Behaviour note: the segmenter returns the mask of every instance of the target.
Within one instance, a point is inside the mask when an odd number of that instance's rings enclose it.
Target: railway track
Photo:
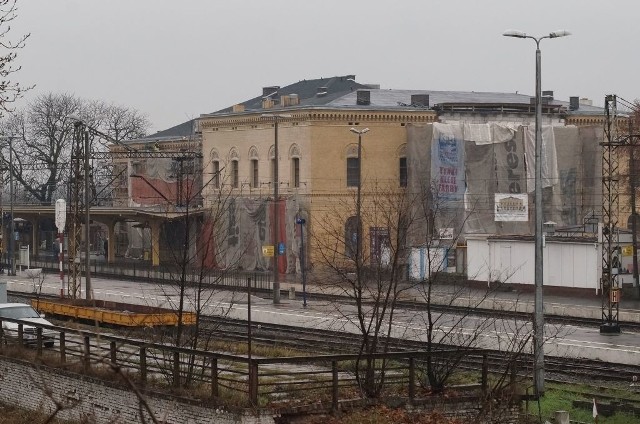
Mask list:
[[[333,331],[274,324],[253,323],[251,331],[253,344],[285,348],[303,352],[324,353],[353,353],[359,350],[360,340],[357,335]],[[545,360],[545,369],[548,380],[568,383],[599,384],[603,382],[618,384],[629,384],[634,377],[640,377],[640,365],[636,366],[581,359],[548,356]],[[241,343],[247,343],[247,321],[208,316],[201,318],[201,327],[211,339]],[[401,339],[391,339],[389,351],[418,351],[427,349],[426,342]],[[489,371],[496,373],[505,372],[505,353],[496,351],[488,354]],[[521,354],[515,363],[517,372],[520,376],[530,375],[533,361],[532,356],[528,354]],[[482,365],[479,361],[463,360],[460,366],[469,370],[480,370]],[[12,292],[9,296],[14,299],[22,299],[26,301],[34,297],[32,294]],[[575,324],[583,320],[567,320]],[[450,348],[454,346],[441,346]]]

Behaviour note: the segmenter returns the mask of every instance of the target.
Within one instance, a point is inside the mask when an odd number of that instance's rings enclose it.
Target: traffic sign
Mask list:
[[[57,199],[55,205],[55,223],[59,233],[63,233],[65,228],[66,220],[66,201],[63,199]]]
[[[285,244],[284,242],[280,242],[278,245],[278,255],[285,255]]]

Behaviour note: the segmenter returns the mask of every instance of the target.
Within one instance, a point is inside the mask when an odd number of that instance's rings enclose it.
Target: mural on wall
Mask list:
[[[223,240],[218,240],[215,244],[215,259],[211,263],[218,267],[260,271],[272,270],[272,258],[264,255],[262,247],[274,245],[272,231],[274,214],[276,209],[279,216],[279,234],[280,248],[274,246],[274,253],[280,253],[277,258],[278,268],[281,273],[295,273],[300,249],[300,234],[296,227],[295,220],[296,216],[301,215],[307,216],[306,212],[301,209],[295,196],[278,202],[277,208],[273,207],[273,203],[270,199],[262,198],[238,198],[230,199],[226,210],[223,236]]]
[[[226,217],[226,238],[218,250],[222,256],[218,261],[219,266],[252,270],[267,270],[269,260],[262,255],[262,246],[266,243],[267,235],[267,199],[231,198],[229,202]]]

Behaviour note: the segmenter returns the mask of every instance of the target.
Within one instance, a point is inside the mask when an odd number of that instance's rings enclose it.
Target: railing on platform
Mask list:
[[[480,393],[486,393],[488,383],[487,370],[487,354],[483,351],[444,350],[428,353],[423,351],[396,352],[367,355],[349,354],[304,356],[269,358],[249,358],[245,356],[190,349],[84,330],[2,318],[2,320],[18,324],[18,331],[10,332],[6,328],[0,332],[0,354],[9,355],[8,347],[17,347],[21,358],[83,371],[104,378],[106,372],[113,372],[114,377],[123,378],[140,388],[167,389],[188,386],[200,397],[211,399],[216,403],[231,403],[237,406],[265,407],[274,405],[283,400],[291,401],[321,403],[327,409],[337,410],[341,399],[363,396],[362,378],[356,378],[357,369],[362,370],[367,359],[377,364],[372,375],[376,379],[385,378],[385,388],[412,402],[418,397],[417,389],[423,379],[423,363],[429,356],[441,358],[445,355],[461,355],[478,360],[483,365],[476,373],[479,381],[475,385]],[[26,328],[36,333],[35,343],[25,343],[24,334]],[[45,342],[52,340],[48,338],[55,333],[55,345],[45,350]]]
[[[144,262],[130,262],[110,264],[100,260],[90,260],[90,268],[92,275],[131,279],[139,281],[162,283],[171,283],[180,280],[180,274],[176,267],[164,266],[154,266]],[[251,278],[251,284],[253,289],[268,291],[272,290],[272,273],[267,271],[247,271],[231,269],[224,270],[216,269],[207,269],[202,271],[198,268],[188,266],[186,274],[187,283],[196,283],[201,280],[207,284],[227,287],[246,288],[247,278]],[[30,265],[35,268],[41,268],[55,273],[59,268],[59,262],[48,258],[33,258]]]

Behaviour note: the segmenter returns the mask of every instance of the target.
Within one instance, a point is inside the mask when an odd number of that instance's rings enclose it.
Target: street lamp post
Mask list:
[[[9,237],[7,249],[8,253],[8,275],[14,276],[16,275],[15,268],[15,225],[13,213],[14,200],[13,177],[13,140],[16,136],[2,136],[0,139],[8,141],[9,153],[9,194],[10,214],[11,220],[9,226]]]
[[[361,222],[361,192],[362,180],[361,182],[362,174],[362,135],[368,132],[370,128],[365,128],[361,130],[357,130],[356,128],[351,128],[350,131],[358,135],[358,148],[357,152],[358,162],[358,181],[357,186],[356,209],[356,263],[359,268],[360,265],[362,245],[361,238],[362,227]]]
[[[540,43],[543,38],[557,38],[571,35],[568,31],[560,30],[541,37],[530,36],[523,32],[512,30],[504,31],[503,36],[519,38],[528,38],[534,40],[536,44],[536,81],[535,104],[535,189],[534,193],[535,223],[535,246],[534,259],[535,263],[534,276],[535,289],[534,308],[534,383],[536,394],[540,396],[544,395],[544,322],[543,299],[543,221],[542,198],[542,147],[541,132],[542,120],[541,85],[541,60]]]
[[[12,146],[13,136],[8,136],[9,154],[9,167],[10,189],[10,215],[11,221],[10,221],[9,248],[9,258],[10,262],[9,275],[14,276],[16,275],[15,258],[15,224],[13,207],[14,205],[14,196],[13,173],[13,150]]]
[[[305,261],[304,238],[304,225],[307,221],[301,217],[296,217],[296,224],[300,224],[300,237],[301,241],[299,255],[300,265],[302,277],[303,297],[303,307],[307,308],[306,283],[306,271],[305,267],[306,265]]]
[[[280,247],[279,238],[279,161],[278,128],[280,119],[289,118],[292,116],[288,114],[262,114],[261,118],[274,121],[274,152],[273,175],[273,203],[274,207],[273,226],[274,259],[273,262],[273,304],[280,304],[280,278],[278,266],[279,248]]]
[[[90,267],[90,225],[91,221],[90,216],[90,154],[89,133],[85,126],[85,130],[83,131],[84,151],[84,192],[85,214],[85,285],[86,289],[85,296],[86,300],[91,300],[92,296],[91,276]]]

